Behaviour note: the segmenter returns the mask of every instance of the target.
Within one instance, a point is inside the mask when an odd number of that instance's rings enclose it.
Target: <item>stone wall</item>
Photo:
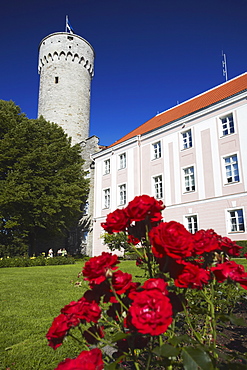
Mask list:
[[[91,45],[84,39],[78,35],[65,33],[61,32],[52,34],[43,39],[40,44],[39,51],[39,66],[38,68],[40,76],[39,98],[38,111],[38,117],[42,115],[47,121],[54,122],[61,126],[64,130],[72,139],[72,144],[79,143],[88,138],[89,134],[90,104],[91,80],[93,76],[94,58],[94,51]]]

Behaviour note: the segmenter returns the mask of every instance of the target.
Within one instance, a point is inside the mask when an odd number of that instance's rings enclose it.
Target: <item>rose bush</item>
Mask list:
[[[78,301],[73,301],[61,309],[60,315],[55,318],[47,334],[48,343],[54,350],[61,346],[65,337],[70,337],[80,342],[83,350],[76,359],[66,359],[58,365],[57,370],[98,369],[112,370],[124,367],[126,361],[137,370],[147,369],[219,369],[228,368],[232,362],[239,369],[246,368],[246,358],[239,352],[230,353],[221,348],[217,340],[217,325],[228,320],[235,320],[231,313],[232,309],[224,302],[236,302],[238,285],[247,290],[247,274],[243,267],[230,259],[239,255],[240,247],[228,238],[219,236],[214,230],[200,230],[193,234],[189,233],[182,224],[174,221],[162,222],[162,212],[165,208],[163,204],[152,197],[145,195],[134,198],[125,209],[117,210],[109,214],[102,226],[105,231],[112,233],[125,232],[131,248],[138,254],[137,264],[149,278],[142,284],[133,281],[132,275],[121,271],[118,267],[119,261],[116,255],[106,252],[87,261],[82,271],[82,275],[90,287]],[[76,329],[80,335],[75,335]]]

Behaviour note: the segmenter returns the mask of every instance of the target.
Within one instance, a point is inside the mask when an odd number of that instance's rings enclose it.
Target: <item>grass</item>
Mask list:
[[[0,325],[0,330],[1,334],[0,339],[0,370],[53,370],[65,357],[74,357],[83,349],[71,340],[65,341],[64,344],[55,351],[47,345],[47,341],[45,336],[54,318],[60,313],[60,309],[71,301],[79,299],[87,288],[87,284],[83,282],[82,287],[75,287],[72,281],[77,281],[77,275],[82,269],[82,262],[73,265],[55,266],[42,266],[23,268],[6,268],[0,269],[0,287],[1,291],[0,308],[1,312]],[[134,261],[124,261],[121,265],[121,269],[126,272],[132,272],[133,276],[140,274],[140,270],[136,267]]]
[[[0,325],[0,349],[1,353],[0,360],[0,370],[53,370],[64,358],[76,356],[83,349],[71,340],[64,341],[64,344],[55,351],[47,345],[47,341],[45,336],[54,318],[60,313],[60,309],[71,301],[79,299],[87,288],[87,284],[83,282],[82,287],[75,287],[73,282],[77,281],[77,275],[82,269],[82,262],[78,262],[74,265],[54,266],[42,266],[23,268],[6,268],[0,269],[0,288],[1,293],[0,308],[1,312]],[[134,280],[143,281],[140,277],[142,273],[139,268],[135,266],[135,261],[123,261],[120,267],[124,272],[132,273]],[[236,259],[236,262],[244,265],[247,271],[247,261],[244,259]]]

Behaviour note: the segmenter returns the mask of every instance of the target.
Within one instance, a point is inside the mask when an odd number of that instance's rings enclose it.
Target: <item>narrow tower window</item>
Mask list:
[[[55,80],[55,84],[57,84],[59,79],[56,75]]]

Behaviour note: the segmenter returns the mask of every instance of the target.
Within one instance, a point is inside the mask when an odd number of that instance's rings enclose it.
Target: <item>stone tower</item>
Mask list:
[[[42,115],[47,121],[54,122],[61,126],[68,136],[72,138],[72,145],[79,143],[84,161],[84,170],[86,170],[90,179],[90,188],[86,210],[83,214],[77,226],[70,230],[68,239],[65,243],[69,253],[73,254],[79,252],[90,256],[92,252],[93,204],[94,182],[94,169],[91,154],[100,150],[98,143],[99,139],[95,136],[89,137],[90,103],[90,96],[91,82],[94,72],[94,51],[92,47],[85,39],[71,32],[56,32],[45,37],[41,42],[39,48],[39,54],[38,71],[40,75],[39,97],[38,108],[38,117]]]
[[[49,35],[42,40],[39,47],[39,60],[38,69],[40,77],[38,113],[38,117],[42,115],[47,121],[54,122],[61,126],[72,140],[72,145],[80,143],[89,137],[90,99],[91,81],[93,76],[94,62],[94,51],[91,45],[83,38],[75,34],[64,32],[58,32]]]

